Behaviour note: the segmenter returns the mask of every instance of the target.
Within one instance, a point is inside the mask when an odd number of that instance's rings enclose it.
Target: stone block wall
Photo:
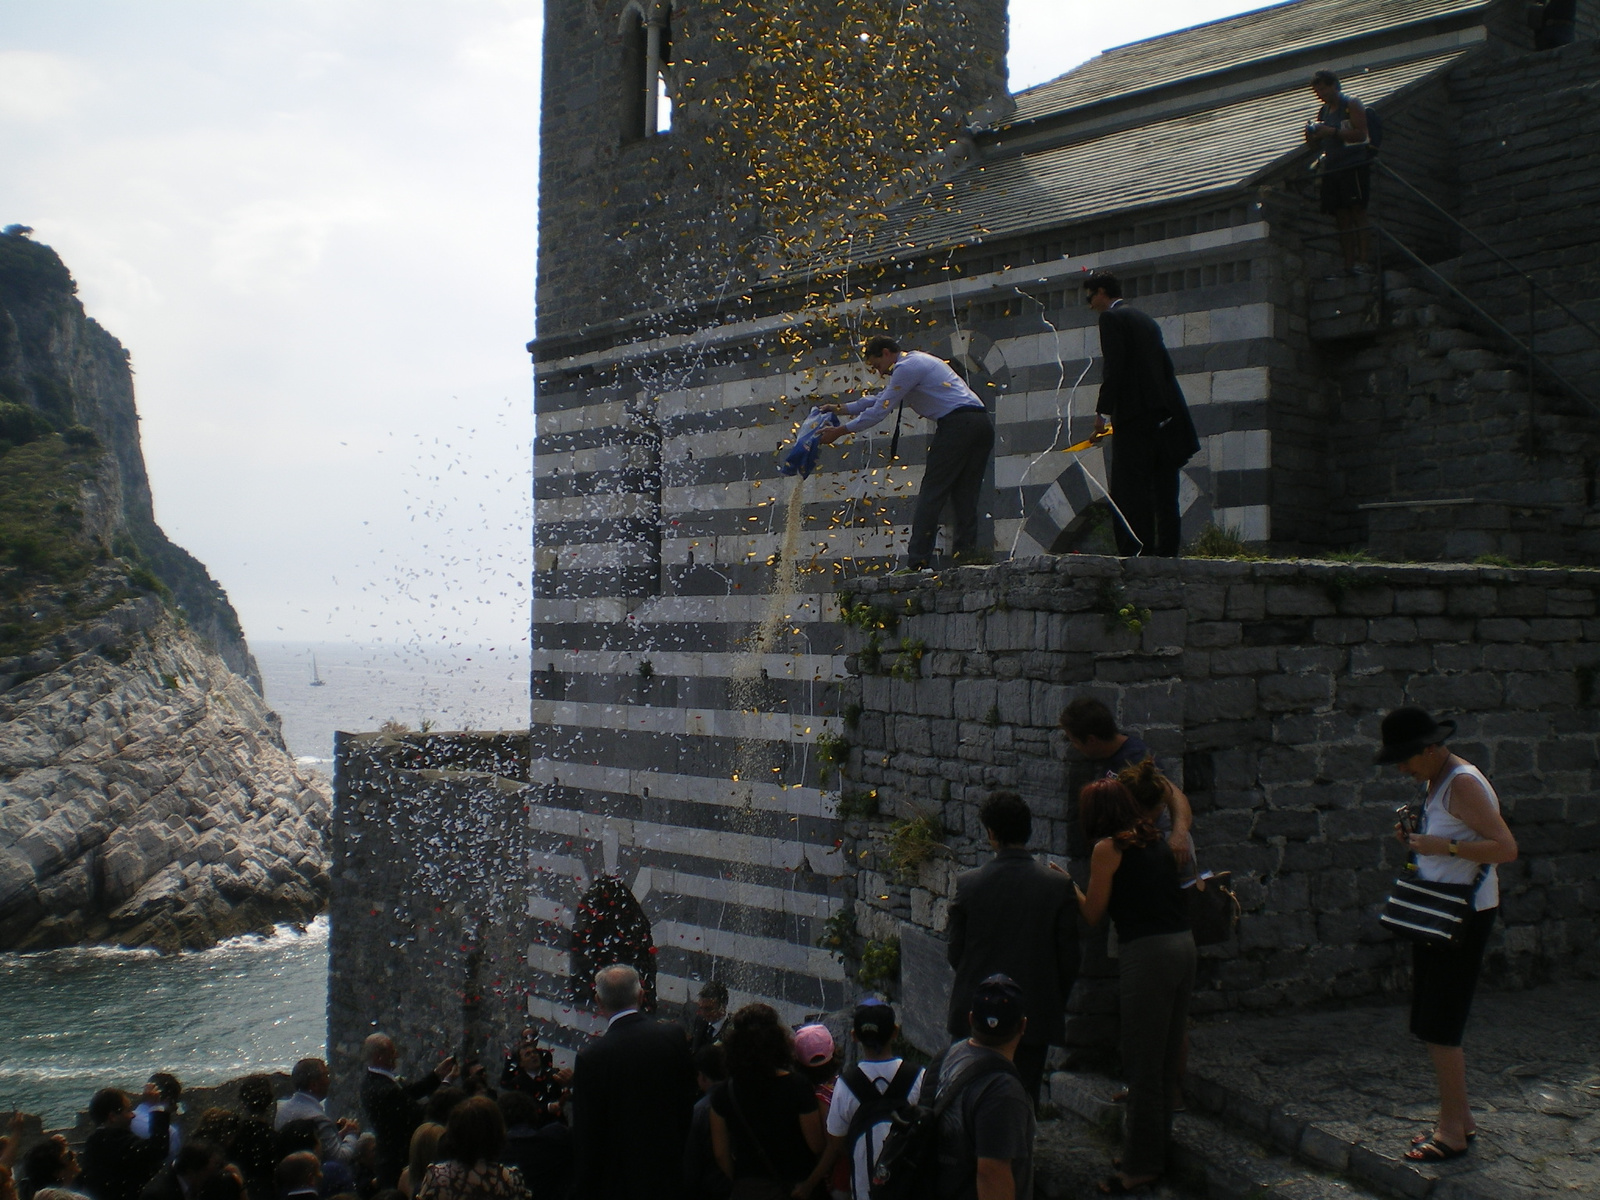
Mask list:
[[[1600,179],[1600,81],[1600,41],[1586,40],[1555,50],[1508,59],[1490,58],[1452,79],[1452,94],[1463,115],[1459,128],[1460,220],[1594,326],[1600,327],[1600,245],[1588,212]],[[1536,304],[1535,343],[1556,369],[1600,402],[1600,338],[1580,327],[1542,296]],[[1526,285],[1483,249],[1466,239],[1460,285],[1520,337],[1528,332]]]
[[[1368,338],[1323,343],[1320,354],[1337,393],[1326,473],[1330,482],[1330,523],[1337,516],[1375,556],[1399,560],[1458,559],[1494,554],[1520,561],[1592,562],[1600,548],[1600,508],[1596,507],[1595,472],[1600,453],[1600,422],[1539,387],[1530,392],[1525,363],[1504,352],[1499,342],[1474,328],[1471,314],[1451,297],[1428,289],[1418,271],[1386,271],[1380,279],[1342,281],[1350,294],[1363,289],[1378,316]]]
[[[335,1086],[329,1111],[355,1113],[362,1041],[369,1033],[384,1032],[396,1039],[402,1076],[418,1078],[447,1054],[484,1061],[495,1079],[508,1042],[524,1025],[527,916],[526,836],[528,807],[527,736],[475,734],[404,735],[336,734],[328,1024],[329,1059]]]
[[[1057,727],[1058,712],[1078,694],[1103,698],[1124,728],[1139,731],[1191,799],[1201,865],[1233,871],[1245,914],[1236,940],[1202,952],[1197,1012],[1293,1006],[1391,992],[1404,986],[1410,952],[1379,929],[1375,916],[1403,859],[1391,832],[1395,806],[1416,799],[1416,784],[1372,761],[1384,712],[1409,702],[1460,722],[1454,748],[1490,774],[1521,847],[1520,860],[1501,869],[1504,920],[1491,943],[1489,978],[1510,986],[1600,966],[1600,806],[1593,796],[1600,764],[1600,571],[1346,564],[1302,561],[1130,560],[1072,556],[923,576],[858,581],[854,599],[901,614],[875,656],[858,630],[847,699],[858,706],[845,794],[876,795],[880,816],[850,823],[849,857],[858,864],[856,922],[863,939],[943,934],[955,874],[988,858],[976,811],[992,789],[1018,789],[1036,812],[1034,848],[1069,864],[1086,880],[1086,848],[1076,828],[1075,793],[1089,778]],[[1103,950],[1092,941],[1074,1004],[1076,1039],[1100,1041],[1094,1018],[1116,1005]],[[947,831],[943,844],[910,872],[893,870],[888,849],[906,821],[928,814]],[[1125,603],[1149,611],[1135,633],[1113,614]]]

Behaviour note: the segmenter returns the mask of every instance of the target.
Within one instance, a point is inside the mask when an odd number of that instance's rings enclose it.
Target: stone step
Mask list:
[[[1203,1196],[1208,1200],[1261,1200],[1266,1197],[1285,1200],[1379,1200],[1382,1193],[1368,1190],[1359,1184],[1305,1163],[1264,1139],[1237,1131],[1215,1116],[1196,1110],[1175,1115],[1166,1194]],[[1114,1144],[1125,1113],[1124,1105],[1111,1103],[1109,1097],[1119,1085],[1108,1077],[1080,1072],[1056,1072],[1050,1079],[1051,1102],[1065,1114],[1076,1117],[1096,1129],[1107,1144]]]
[[[1531,1200],[1532,1193],[1503,1183],[1464,1176],[1457,1170],[1415,1164],[1394,1153],[1380,1153],[1368,1145],[1352,1141],[1320,1125],[1191,1071],[1183,1085],[1191,1112],[1247,1138],[1324,1172],[1326,1178],[1343,1180],[1372,1191],[1350,1193],[1359,1196],[1377,1195],[1398,1200],[1416,1200],[1424,1196],[1453,1200]]]
[[[1175,1144],[1183,1149],[1179,1163],[1189,1177],[1204,1174],[1207,1200],[1365,1200],[1384,1200],[1384,1196],[1348,1179],[1313,1168],[1276,1149],[1269,1149],[1201,1113],[1189,1112],[1175,1115],[1173,1135]]]

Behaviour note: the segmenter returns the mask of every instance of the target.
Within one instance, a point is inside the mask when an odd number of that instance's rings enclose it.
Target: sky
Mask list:
[[[379,643],[396,646],[526,645],[529,622],[531,371],[523,345],[533,335],[541,3],[523,0],[0,0],[0,224],[24,223],[64,257],[88,312],[132,351],[144,448],[161,525],[227,588],[250,639]],[[1145,0],[1120,6],[1082,0],[1012,0],[1012,88],[1050,79],[1105,48],[1262,6],[1237,0]]]

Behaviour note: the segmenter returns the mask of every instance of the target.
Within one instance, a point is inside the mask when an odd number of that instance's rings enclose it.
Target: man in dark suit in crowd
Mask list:
[[[134,1200],[161,1168],[168,1151],[168,1131],[172,1117],[154,1084],[147,1084],[143,1099],[152,1105],[148,1138],[139,1138],[130,1128],[134,1112],[131,1097],[119,1089],[110,1088],[95,1092],[88,1113],[97,1126],[86,1142],[79,1185],[93,1200]]]
[[[690,1041],[691,1055],[697,1054],[703,1047],[720,1043],[727,1025],[729,996],[726,986],[717,980],[709,980],[700,988],[696,1003],[696,1013],[691,1030]]]
[[[979,982],[999,973],[1010,977],[1021,988],[1029,1021],[1013,1062],[1031,1099],[1037,1103],[1048,1045],[1065,1043],[1065,1006],[1079,966],[1078,909],[1070,875],[1038,863],[1026,848],[1031,834],[1031,811],[1018,794],[1004,791],[993,793],[979,811],[996,858],[981,868],[959,875],[949,914],[948,957],[956,975],[948,1009],[947,1029],[954,1038],[968,1033],[972,996]]]
[[[1108,422],[1113,426],[1110,490],[1112,501],[1121,514],[1115,530],[1119,555],[1177,557],[1180,549],[1179,470],[1199,449],[1198,438],[1159,327],[1150,316],[1125,304],[1119,279],[1108,271],[1094,271],[1084,281],[1088,304],[1098,313],[1103,375],[1098,399],[1095,432],[1103,433]]]
[[[577,1200],[675,1200],[680,1196],[685,1144],[696,1087],[694,1066],[680,1025],[660,1023],[639,1011],[641,988],[638,972],[628,965],[613,965],[600,970],[594,978],[598,1013],[607,1023],[606,1031],[578,1054],[572,1084],[573,1133],[577,1154]]]
[[[363,1050],[366,1072],[360,1090],[360,1097],[368,1128],[375,1134],[377,1142],[377,1177],[381,1188],[393,1188],[408,1161],[410,1136],[423,1119],[422,1100],[456,1073],[456,1059],[448,1056],[425,1078],[410,1084],[403,1084],[396,1075],[397,1053],[393,1040],[382,1034],[373,1034],[364,1041]]]

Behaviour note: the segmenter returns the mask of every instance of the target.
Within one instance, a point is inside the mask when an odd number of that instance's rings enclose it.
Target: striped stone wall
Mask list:
[[[817,946],[828,920],[856,899],[855,867],[842,856],[837,777],[827,770],[827,740],[845,736],[840,688],[846,676],[835,594],[854,578],[893,567],[904,546],[930,430],[920,418],[908,417],[897,464],[886,461],[891,422],[824,456],[795,521],[786,519],[795,482],[777,475],[776,455],[811,404],[874,386],[843,345],[829,361],[797,357],[780,342],[789,317],[777,316],[537,361],[536,542],[531,759],[531,1015],[566,1045],[593,1022],[572,1003],[568,949],[576,903],[600,872],[618,875],[631,889],[653,926],[662,1005],[686,1002],[705,978],[724,979],[738,999],[766,998],[792,1019],[845,1004],[854,988],[833,956]],[[1279,327],[1269,226],[1243,217],[1224,227],[897,292],[830,315],[851,330],[896,329],[910,344],[961,360],[996,418],[999,440],[983,511],[996,557],[1032,556],[1069,541],[1106,475],[1102,452],[1070,457],[1056,451],[1089,432],[1100,371],[1094,314],[1080,303],[1081,272],[1102,265],[1124,273],[1137,302],[1161,322],[1204,443],[1183,485],[1187,532],[1217,520],[1256,540],[1271,537],[1272,436],[1267,418]],[[792,541],[792,592],[773,597],[786,537]]]

